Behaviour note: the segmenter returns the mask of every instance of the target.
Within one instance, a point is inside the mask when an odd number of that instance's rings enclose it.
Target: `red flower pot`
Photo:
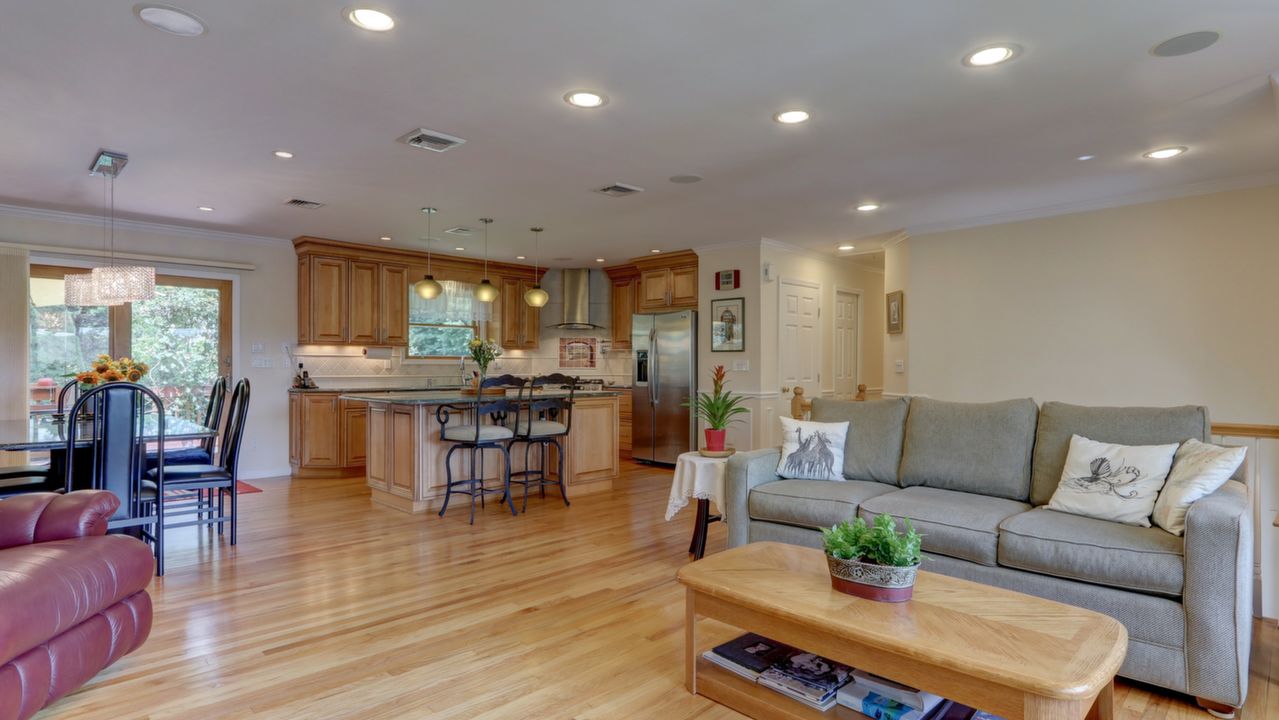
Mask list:
[[[708,428],[704,429],[705,437],[705,450],[719,453],[725,449],[725,444],[726,430],[722,429],[717,430]]]

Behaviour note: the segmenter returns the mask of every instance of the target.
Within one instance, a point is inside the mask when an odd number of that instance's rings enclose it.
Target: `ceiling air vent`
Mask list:
[[[638,193],[643,192],[643,188],[622,183],[616,183],[605,187],[597,189],[596,192],[613,197],[624,197]]]
[[[473,234],[473,229],[465,226],[459,226],[445,230],[445,233],[460,236],[469,236]]]
[[[316,209],[324,206],[324,203],[294,198],[286,201],[284,204],[288,206],[306,209]]]
[[[437,152],[444,152],[465,143],[466,140],[443,133],[423,128],[418,128],[400,137],[397,141],[417,148]]]

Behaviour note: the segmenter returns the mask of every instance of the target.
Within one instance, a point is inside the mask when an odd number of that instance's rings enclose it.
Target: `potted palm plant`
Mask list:
[[[881,514],[870,524],[860,517],[823,530],[823,539],[833,588],[841,592],[872,600],[891,602],[904,602],[912,597],[918,567],[921,560],[921,537],[907,520],[903,521],[904,531],[898,532],[895,519],[890,514]]]
[[[725,452],[725,436],[727,427],[732,423],[739,421],[734,416],[747,412],[747,408],[740,406],[744,399],[724,389],[726,372],[722,365],[718,365],[713,368],[712,378],[713,384],[711,393],[700,393],[682,405],[692,408],[697,416],[709,426],[705,429],[705,452],[720,453]]]

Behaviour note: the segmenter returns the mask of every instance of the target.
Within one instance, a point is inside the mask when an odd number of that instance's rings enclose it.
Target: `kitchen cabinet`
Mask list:
[[[698,262],[696,254],[689,250],[649,257],[633,259],[630,263],[605,269],[613,283],[614,346],[623,341],[625,349],[630,347],[629,315],[635,313],[657,313],[685,309],[696,309],[698,302]],[[618,326],[621,315],[627,315],[625,333],[621,332]],[[629,287],[631,295],[625,294]]]
[[[363,471],[367,458],[368,408],[362,403],[349,403],[340,399],[341,392],[291,390],[289,394],[289,456],[293,477],[343,477]]]
[[[380,287],[381,300],[380,311],[382,334],[381,343],[385,345],[404,346],[408,344],[409,302],[409,271],[407,266],[383,263],[379,265],[381,270]]]
[[[379,307],[381,296],[379,287],[380,269],[378,262],[350,261],[348,271],[349,282],[348,299],[348,332],[346,341],[353,344],[370,345],[380,342],[381,329]]]
[[[632,418],[632,401],[633,395],[630,389],[620,391],[618,409],[618,422],[619,426],[618,441],[618,450],[621,455],[629,458],[632,454],[633,425]]]
[[[630,349],[632,345],[631,335],[632,325],[632,317],[637,308],[636,297],[638,290],[639,280],[637,276],[626,276],[613,279],[610,299],[611,319],[610,328],[612,345],[613,349]]]
[[[530,307],[524,300],[524,293],[534,286],[533,280],[528,278],[502,278],[500,287],[501,319],[500,345],[506,349],[537,349],[539,345],[540,323],[540,308]]]
[[[313,256],[300,263],[300,275],[305,274],[307,294],[305,302],[299,297],[299,307],[304,308],[308,318],[306,337],[299,337],[299,343],[345,343],[347,336],[347,317],[348,263],[345,259],[320,256]]]
[[[310,254],[299,255],[298,304],[299,311],[298,344],[406,345],[408,330],[408,284],[409,271],[407,265]]]

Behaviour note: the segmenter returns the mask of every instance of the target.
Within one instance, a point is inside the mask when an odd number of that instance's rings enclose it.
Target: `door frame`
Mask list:
[[[784,298],[783,285],[794,285],[816,290],[817,300],[817,326],[816,340],[817,346],[815,354],[818,360],[817,367],[817,389],[818,397],[823,392],[821,374],[823,358],[823,338],[824,332],[822,311],[823,287],[821,283],[792,277],[783,276],[778,278],[777,299],[777,314],[775,330],[775,336],[777,344],[777,371],[776,386],[780,389],[782,381],[780,376],[783,366],[783,357],[785,349],[781,342],[782,328],[782,322],[784,314]]]
[[[844,286],[837,284],[835,288],[835,301],[838,302],[838,295],[841,293],[853,295],[857,298],[856,325],[855,337],[857,362],[856,374],[854,382],[854,391],[856,386],[862,384],[863,378],[863,330],[865,290]],[[834,322],[834,317],[832,317],[832,329]]]

